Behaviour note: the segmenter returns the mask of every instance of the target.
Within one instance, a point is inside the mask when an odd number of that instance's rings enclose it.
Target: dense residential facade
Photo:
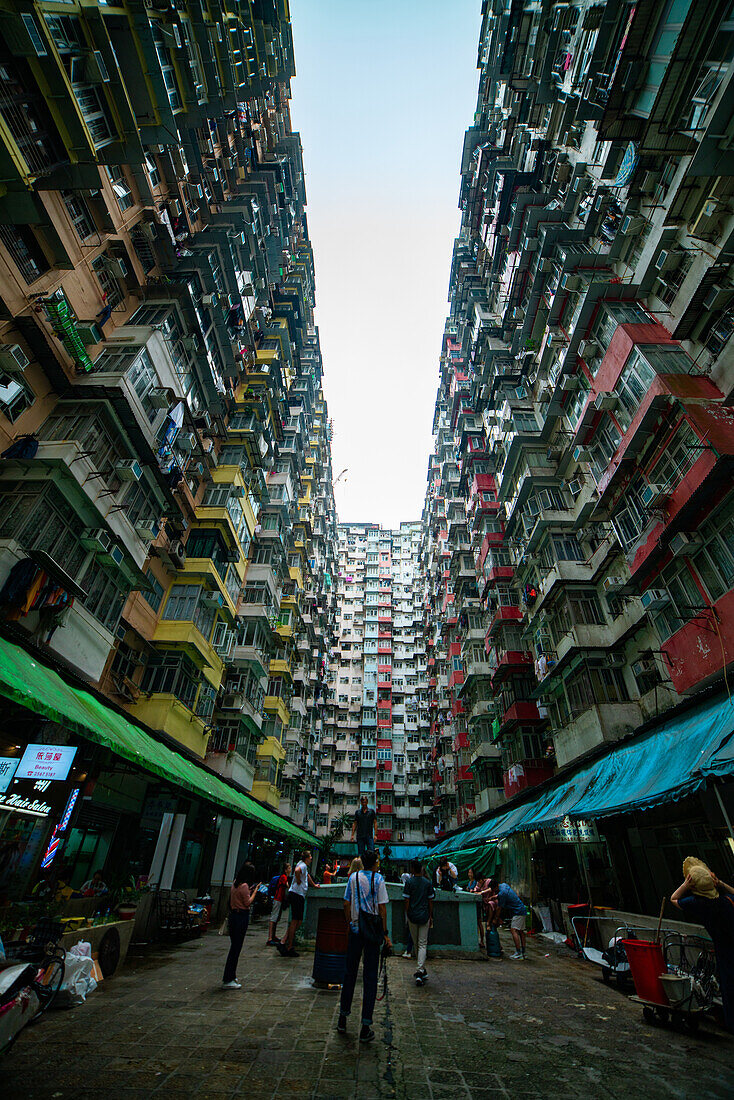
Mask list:
[[[479,46],[479,92],[474,123],[466,133],[461,164],[461,231],[455,243],[423,523],[423,560],[427,571],[426,636],[435,692],[431,699],[434,781],[443,829],[456,828],[603,751],[701,693],[725,687],[724,672],[734,659],[734,499],[731,477],[734,448],[734,286],[732,260],[734,165],[730,136],[734,88],[731,6],[727,4],[514,3],[486,0]],[[688,810],[680,804],[678,834],[708,837],[725,825],[724,808]],[[668,844],[661,828],[652,848]]]
[[[129,4],[8,4],[0,14],[0,154],[3,158],[0,197],[0,578],[2,618],[14,641],[92,686],[139,725],[298,825],[315,825],[316,755],[335,606],[336,524],[331,476],[331,428],[324,398],[300,138],[290,127],[289,100],[294,64],[288,3],[160,4],[135,0]]]
[[[377,813],[376,836],[379,846],[387,846],[396,859],[405,858],[433,834],[429,752],[429,715],[426,688],[426,661],[422,627],[422,576],[419,559],[421,523],[405,522],[392,531],[370,523],[339,524],[338,635],[329,676],[329,695],[325,713],[321,754],[318,829],[333,825],[342,814],[355,812],[363,794]]]

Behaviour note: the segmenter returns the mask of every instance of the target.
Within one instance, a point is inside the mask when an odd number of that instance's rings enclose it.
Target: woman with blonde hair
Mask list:
[[[361,858],[357,857],[351,862],[349,869],[349,876],[350,876],[357,871],[363,870],[364,866]]]
[[[714,948],[725,1023],[728,1030],[734,1032],[734,887],[719,880],[706,864],[695,857],[687,857],[683,864],[684,882],[671,894],[671,900],[687,919],[703,925],[711,938]]]

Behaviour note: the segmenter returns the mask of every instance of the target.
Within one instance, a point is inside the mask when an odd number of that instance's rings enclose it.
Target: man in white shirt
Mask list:
[[[382,923],[383,943],[391,947],[391,942],[387,933],[387,915],[388,893],[384,878],[379,872],[379,856],[376,852],[367,850],[363,856],[364,870],[355,872],[348,879],[343,905],[345,918],[349,926],[345,979],[343,983],[337,1032],[346,1034],[347,1019],[350,1014],[360,959],[363,958],[363,994],[361,1028],[359,1038],[364,1044],[375,1039],[372,1020],[377,991],[379,958],[382,944],[366,937],[360,929],[360,912],[376,917]]]
[[[301,860],[297,863],[290,886],[287,900],[290,907],[291,917],[284,940],[276,947],[282,957],[299,957],[293,946],[296,932],[303,919],[305,908],[305,901],[309,885],[316,887],[319,886],[310,875],[309,868],[312,861],[312,854],[310,850],[303,850]]]

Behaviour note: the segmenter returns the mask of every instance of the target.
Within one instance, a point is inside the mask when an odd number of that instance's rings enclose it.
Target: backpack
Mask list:
[[[281,873],[276,873],[271,879],[268,885],[268,898],[271,902],[274,900],[277,887],[281,877]]]

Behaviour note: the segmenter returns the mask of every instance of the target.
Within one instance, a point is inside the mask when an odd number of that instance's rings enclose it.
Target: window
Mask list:
[[[146,578],[152,587],[152,591],[142,590],[143,597],[152,609],[157,612],[160,608],[165,592],[163,585],[157,580],[149,568],[146,571]]]
[[[156,187],[161,183],[161,178],[157,163],[153,155],[148,152],[144,153],[145,164],[150,183],[151,189]]]
[[[135,204],[125,175],[121,166],[106,166],[105,170],[116,197],[119,208],[123,212]]]
[[[3,224],[0,228],[0,240],[8,252],[25,282],[30,285],[51,268],[32,229],[28,226]]]
[[[93,261],[91,266],[99,281],[103,291],[106,296],[107,305],[114,309],[118,305],[125,299],[117,278],[112,272],[109,267],[109,260],[104,256],[99,256]]]
[[[122,589],[116,577],[109,574],[94,561],[90,561],[85,576],[80,582],[87,590],[87,595],[81,599],[82,605],[111,632],[117,627],[128,592],[128,589]]]
[[[174,110],[180,109],[182,105],[170,52],[164,41],[162,31],[154,25],[153,34],[154,42],[170,106]]]
[[[99,237],[96,225],[84,200],[73,191],[62,191],[61,195],[68,214],[77,235],[82,241],[86,241],[93,237]]]
[[[683,421],[676,430],[672,438],[666,445],[662,454],[646,474],[650,483],[673,487],[677,486],[701,455],[702,449],[699,438],[687,421]]]
[[[112,138],[113,132],[106,103],[102,91],[95,86],[83,83],[72,82],[72,90],[80,109],[84,121],[89,131],[93,144],[97,147],[105,143]]]

